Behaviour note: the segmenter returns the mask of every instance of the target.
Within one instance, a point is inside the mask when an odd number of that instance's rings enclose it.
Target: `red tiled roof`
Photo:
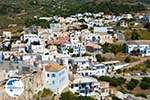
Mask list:
[[[65,37],[57,37],[57,39],[53,40],[49,40],[47,44],[64,44],[69,42],[69,37],[67,36]]]
[[[57,64],[49,64],[45,66],[45,70],[48,72],[56,72],[61,70],[65,67],[64,66]]]

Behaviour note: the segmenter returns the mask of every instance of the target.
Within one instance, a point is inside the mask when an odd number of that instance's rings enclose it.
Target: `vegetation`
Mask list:
[[[86,53],[81,56],[92,56],[92,54]]]
[[[129,3],[124,3],[120,2],[119,4],[118,0],[110,0],[112,1],[107,0],[102,2],[100,2],[101,0],[61,0],[21,0],[15,0],[15,2],[12,0],[2,0],[0,6],[0,17],[2,18],[0,22],[0,27],[4,27],[4,22],[7,22],[7,24],[5,24],[5,28],[9,23],[23,24],[24,21],[25,23],[25,19],[30,19],[34,16],[52,16],[56,15],[61,16],[65,16],[63,17],[69,16],[73,14],[87,12],[91,12],[95,13],[100,12],[104,12],[108,14],[114,13],[115,14],[119,15],[123,13],[126,13],[139,12],[147,9],[146,8],[144,5],[135,3],[133,2],[128,2],[128,0],[125,0],[122,2],[126,1]],[[8,17],[9,15],[9,19]],[[82,19],[81,21],[83,21]]]
[[[134,40],[139,40],[140,39],[140,35],[135,31],[134,30],[131,34],[131,39]]]
[[[61,96],[61,100],[96,100],[90,97],[87,97],[79,96],[70,92],[64,92],[66,93],[62,93]]]
[[[111,52],[115,54],[120,53],[125,53],[126,51],[126,44],[122,44],[118,45],[106,43],[103,45],[102,46],[104,53],[107,52]]]
[[[116,70],[117,73],[120,74],[122,72],[121,69]]]
[[[100,54],[96,54],[96,58],[98,62],[101,62],[106,61],[106,58],[101,56]]]
[[[141,81],[140,88],[146,90],[146,89],[150,89],[150,78],[148,77],[144,77]]]
[[[132,90],[138,85],[139,81],[140,80],[132,79],[131,79],[129,83],[127,83],[126,87],[127,85],[127,89]]]
[[[51,22],[49,22],[46,20],[32,19],[27,19],[24,21],[24,25],[28,27],[28,26],[35,25],[40,26],[44,28],[48,28],[50,23]]]
[[[72,70],[75,75],[77,71],[77,69],[80,67],[76,64],[72,66]]]
[[[112,100],[123,100],[119,98],[115,96],[114,97],[113,95]]]
[[[150,23],[146,23],[144,27],[145,28],[150,29]]]
[[[132,32],[126,32],[125,34],[125,38],[128,40],[150,40],[150,37],[149,30],[135,30]]]
[[[146,67],[146,68],[150,68],[150,60],[145,61],[144,63]]]
[[[139,97],[147,98],[146,94],[142,93],[138,93],[140,94],[136,94],[136,96],[141,96]]]
[[[47,97],[52,95],[52,92],[48,89],[45,88],[44,87],[43,92],[41,96],[42,97]]]
[[[73,53],[73,48],[69,48],[68,51],[69,53]]]
[[[150,0],[136,0],[138,1],[146,4],[150,4]]]
[[[131,62],[131,57],[129,56],[127,56],[124,61],[125,62],[127,63]]]
[[[97,79],[100,81],[104,81],[109,82],[111,86],[118,86],[125,83],[126,79],[125,79],[121,77],[118,78],[114,77],[104,76],[102,76]]]

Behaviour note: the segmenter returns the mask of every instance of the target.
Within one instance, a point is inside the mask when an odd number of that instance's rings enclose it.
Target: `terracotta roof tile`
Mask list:
[[[48,72],[57,72],[63,69],[64,67],[64,66],[57,64],[49,64],[45,66],[45,70]]]

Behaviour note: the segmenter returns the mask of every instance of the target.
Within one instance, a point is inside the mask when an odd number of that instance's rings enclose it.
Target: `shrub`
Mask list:
[[[109,82],[111,86],[118,86],[125,83],[126,79],[125,79],[121,77],[118,78],[114,77],[104,76],[100,76],[102,77],[98,78],[98,80],[103,81]]]
[[[86,97],[82,96],[79,96],[70,92],[64,92],[66,93],[62,93],[61,96],[61,100],[96,100],[94,98],[88,97],[84,96]]]
[[[142,93],[138,94],[135,95],[137,96],[141,96],[139,97],[147,98],[146,94]]]
[[[150,60],[145,61],[144,63],[146,66],[146,68],[150,68]]]
[[[115,54],[120,53],[125,53],[126,51],[126,44],[117,45],[113,44],[106,43],[103,45],[102,46],[104,53],[107,52],[111,52]]]
[[[127,86],[127,89],[132,90],[138,85],[139,81],[140,80],[132,79],[131,79],[129,83],[125,86]]]
[[[140,88],[144,90],[149,89],[150,89],[150,83],[145,82],[141,82],[140,87]]]
[[[150,78],[148,77],[144,77],[141,81],[140,88],[146,90],[146,89],[150,89]]]
[[[131,62],[131,57],[129,56],[127,56],[124,61],[127,63]]]
[[[115,96],[114,97],[113,95],[112,100],[123,100],[119,98]]]
[[[49,89],[44,88],[43,91],[42,95],[40,96],[43,97],[47,97],[53,94],[52,93]]]
[[[101,56],[100,54],[96,54],[96,58],[98,62],[101,62],[106,61],[106,58]]]
[[[122,72],[121,69],[116,70],[117,73],[120,74]]]

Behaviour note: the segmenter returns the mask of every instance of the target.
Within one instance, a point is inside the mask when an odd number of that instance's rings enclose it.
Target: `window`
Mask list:
[[[53,79],[52,84],[55,84],[55,81]]]
[[[55,74],[52,74],[51,77],[55,77]]]
[[[47,77],[49,77],[49,74],[47,74]]]
[[[85,64],[87,62],[83,61],[82,64]]]
[[[102,73],[104,73],[104,70],[102,70]]]
[[[74,88],[73,84],[72,83],[71,88]]]
[[[75,84],[75,87],[78,87],[78,84]]]

